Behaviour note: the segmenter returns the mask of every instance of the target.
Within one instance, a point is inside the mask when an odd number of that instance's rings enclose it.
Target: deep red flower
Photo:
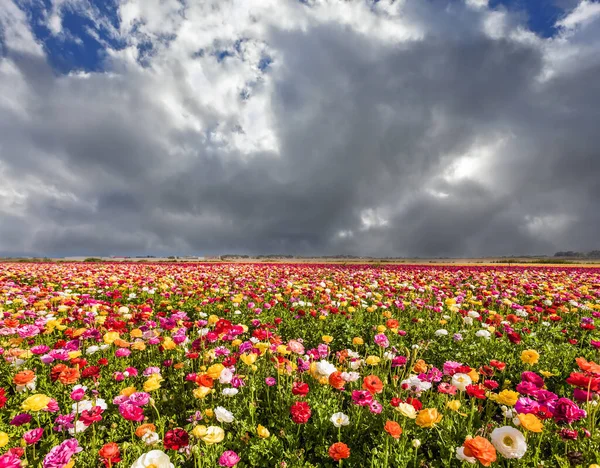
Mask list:
[[[113,442],[104,445],[99,451],[99,455],[101,459],[105,466],[110,468],[115,464],[121,461],[119,448],[117,444]]]
[[[496,360],[491,360],[490,362],[490,366],[491,366],[502,372],[506,367],[506,364],[503,362]]]
[[[310,418],[312,413],[310,407],[307,402],[301,401],[300,402],[296,402],[291,406],[290,411],[293,421],[297,424],[305,424]]]
[[[293,395],[303,397],[307,395],[310,389],[308,384],[304,382],[294,382],[292,388],[292,393]]]
[[[82,377],[85,378],[96,378],[99,376],[100,372],[100,368],[97,366],[89,366],[82,370]]]
[[[0,387],[0,409],[4,407],[6,403],[7,399],[5,395],[5,389]]]
[[[183,429],[179,428],[174,429],[170,430],[165,434],[164,440],[164,444],[165,448],[174,450],[178,450],[185,447],[189,445],[189,436],[187,432]]]
[[[479,399],[485,399],[485,388],[479,385],[471,385],[473,384],[466,386],[466,391],[469,396],[472,397]]]
[[[79,419],[87,426],[89,426],[95,422],[98,422],[102,420],[102,416],[103,410],[100,406],[95,406],[89,410],[84,410],[81,414]]]

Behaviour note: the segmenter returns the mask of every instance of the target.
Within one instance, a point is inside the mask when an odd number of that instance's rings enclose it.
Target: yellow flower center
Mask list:
[[[509,447],[511,447],[515,444],[514,443],[513,439],[509,436],[505,436],[503,439],[503,444]]]

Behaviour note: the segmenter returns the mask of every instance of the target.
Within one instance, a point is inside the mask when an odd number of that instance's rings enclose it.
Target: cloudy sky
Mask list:
[[[472,256],[553,253],[557,250],[590,250],[600,247],[600,3],[588,0],[140,0],[0,0],[0,255],[165,255],[237,253],[346,254],[381,256]]]

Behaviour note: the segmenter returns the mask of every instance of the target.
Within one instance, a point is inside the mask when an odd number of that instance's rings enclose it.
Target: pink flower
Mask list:
[[[70,397],[73,401],[81,401],[85,395],[85,391],[82,387],[78,387],[71,392]]]
[[[44,345],[39,345],[31,348],[31,352],[36,355],[42,355],[50,351],[50,348],[48,346]]]
[[[538,402],[526,397],[522,397],[517,400],[517,402],[515,406],[515,410],[519,413],[523,414],[536,413],[539,408]]]
[[[385,348],[389,347],[389,341],[386,335],[382,333],[380,334],[375,335],[374,340],[377,345],[383,348]]]
[[[77,439],[69,439],[62,442],[60,445],[53,447],[43,460],[43,468],[64,468],[70,461],[74,454],[81,452],[83,448],[79,446]]]
[[[288,343],[288,349],[292,352],[303,356],[305,349],[302,343],[301,343],[297,340],[290,340]]]
[[[144,418],[143,409],[127,402],[119,405],[119,411],[122,416],[127,420],[141,422]]]
[[[366,406],[370,405],[373,400],[371,393],[365,390],[353,390],[352,393],[352,397],[353,403],[359,406]]]
[[[128,357],[131,353],[131,352],[129,349],[125,348],[120,348],[115,351],[115,356],[118,358],[124,357]]]
[[[526,371],[521,374],[521,380],[524,382],[528,382],[532,383],[538,388],[542,388],[544,385],[544,381],[540,376],[533,372],[530,371]]]
[[[129,396],[129,398],[128,402],[134,405],[139,406],[143,406],[147,405],[150,401],[150,396],[148,393],[144,392],[136,392]]]
[[[459,362],[451,361],[446,361],[443,366],[443,371],[445,375],[453,376],[456,372],[456,369],[462,366],[463,364]]]
[[[272,386],[276,385],[276,379],[272,377],[267,377],[265,380],[265,381],[268,386]]]
[[[218,461],[220,466],[225,467],[232,467],[236,465],[240,460],[240,458],[237,454],[236,452],[229,450],[224,452],[223,452]]]
[[[369,404],[369,409],[371,413],[376,414],[377,414],[381,413],[383,408],[381,404],[378,402],[374,400]]]
[[[1,456],[0,457],[0,467],[7,468],[21,468],[21,461],[17,455],[11,453],[7,453]]]
[[[24,441],[29,445],[35,444],[36,443],[40,440],[43,434],[44,429],[42,428],[36,428],[30,430],[26,432],[23,436]]]

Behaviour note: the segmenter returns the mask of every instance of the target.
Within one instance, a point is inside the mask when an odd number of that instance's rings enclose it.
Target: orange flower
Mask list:
[[[75,383],[79,379],[80,375],[79,371],[75,368],[68,368],[68,367],[59,373],[58,379],[62,384],[66,385],[70,385]]]
[[[334,388],[338,390],[342,390],[344,388],[345,382],[343,378],[342,377],[342,373],[338,371],[334,371],[336,372],[331,373],[329,377],[329,385]]]
[[[128,348],[132,345],[130,343],[126,341],[119,338],[117,338],[113,343],[115,346],[123,348]]]
[[[600,365],[597,364],[592,361],[588,362],[585,358],[581,357],[577,358],[576,357],[576,361],[581,370],[588,372],[590,372],[596,374],[600,374]]]
[[[418,359],[413,368],[413,371],[416,373],[423,373],[427,372],[427,363],[422,359]]]
[[[466,440],[463,445],[464,449],[464,454],[469,457],[474,457],[484,466],[488,467],[497,459],[496,450],[492,444],[485,438],[478,436],[477,437]]]
[[[51,369],[50,373],[50,377],[53,382],[57,380],[58,379],[60,374],[66,369],[68,369],[67,365],[61,363],[56,365]]]
[[[200,386],[206,387],[208,388],[212,388],[214,384],[214,380],[206,374],[202,374],[196,377],[196,383]]]
[[[34,380],[36,376],[34,372],[30,370],[25,370],[20,372],[19,372],[14,376],[13,381],[16,385],[23,386],[28,384]]]
[[[362,388],[369,391],[373,395],[377,393],[381,393],[383,389],[383,384],[381,380],[377,376],[373,375],[370,375],[364,378]]]
[[[342,459],[347,459],[350,455],[350,451],[349,447],[345,444],[341,442],[338,442],[331,445],[329,449],[329,455],[334,461],[338,461]]]
[[[137,429],[136,428],[135,435],[141,438],[142,437],[147,433],[150,432],[156,432],[156,427],[154,424],[150,423],[140,425]]]
[[[388,420],[384,426],[384,430],[391,436],[396,439],[398,439],[402,433],[402,429],[398,423],[394,421]]]

